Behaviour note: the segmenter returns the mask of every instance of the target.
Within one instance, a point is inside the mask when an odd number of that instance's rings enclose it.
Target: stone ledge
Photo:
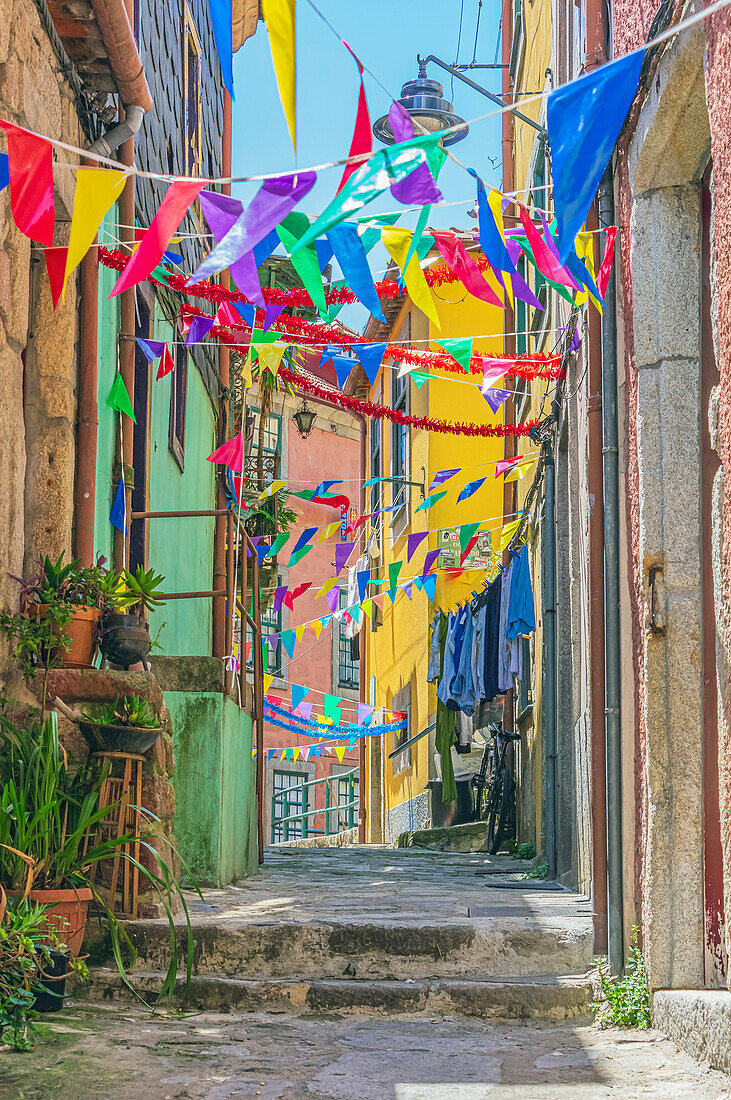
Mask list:
[[[103,702],[127,695],[135,695],[148,701],[159,715],[163,702],[162,692],[158,680],[151,672],[130,672],[101,669],[73,669],[61,668],[50,670],[48,680],[48,695],[50,699],[57,696],[69,704],[76,702]],[[30,681],[29,686],[39,699],[42,688],[42,677],[37,677],[35,681]]]
[[[149,658],[152,670],[164,692],[186,692],[199,693],[210,692],[222,694],[225,689],[225,671],[223,662],[218,658],[202,656],[153,656]]]
[[[654,1028],[664,1034],[692,1057],[728,1074],[731,1073],[731,993],[726,990],[661,990],[654,993],[652,1005],[652,1023]]]

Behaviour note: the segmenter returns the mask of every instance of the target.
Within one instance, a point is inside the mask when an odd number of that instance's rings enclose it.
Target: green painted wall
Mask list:
[[[110,564],[112,559],[113,531],[109,518],[113,497],[112,477],[116,444],[119,430],[118,414],[107,406],[106,401],[117,371],[117,336],[119,328],[119,298],[108,301],[108,296],[118,277],[118,273],[100,264],[98,286],[98,318],[97,391],[98,414],[96,494],[95,507],[95,549],[106,557]],[[105,219],[99,234],[101,242],[109,239],[109,234],[116,235],[117,209],[116,204]],[[108,234],[103,230],[109,225]]]
[[[166,691],[163,695],[170,710],[174,732],[175,770],[172,780],[176,795],[175,832],[180,854],[201,884],[221,885],[254,873],[257,868],[257,831],[255,785],[255,766],[252,755],[252,719],[230,699],[217,692]]]

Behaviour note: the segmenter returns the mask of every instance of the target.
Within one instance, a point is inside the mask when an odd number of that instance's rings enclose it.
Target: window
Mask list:
[[[382,423],[380,419],[372,418],[370,424],[370,477],[382,477]],[[379,483],[370,487],[370,506],[369,511],[374,512],[382,508],[383,494],[383,483]],[[380,544],[382,525],[382,516],[376,516],[372,522],[372,527]]]
[[[533,168],[532,191],[533,204],[540,209],[547,209],[545,184],[546,180],[545,149],[542,141],[538,147]],[[545,308],[547,304],[547,282],[542,274],[535,268],[534,273],[534,292]],[[545,319],[545,310],[533,309],[530,328],[533,332],[540,333],[544,327]]]
[[[261,616],[262,633],[265,637],[270,634],[280,633],[282,629],[282,611],[273,612],[270,605],[265,611],[262,607]],[[283,673],[282,660],[283,647],[281,642],[275,647],[269,646],[266,666],[262,671],[280,677]],[[253,641],[253,635],[251,627],[247,625],[247,645]],[[253,649],[247,661],[247,667],[249,671],[253,670]],[[281,578],[277,577],[276,581],[272,580],[272,585],[276,586],[282,583]],[[267,596],[272,595],[268,591]]]
[[[198,177],[201,173],[201,104],[200,89],[201,49],[198,35],[190,11],[186,4],[185,8],[184,67],[185,116],[185,169],[187,175]]]
[[[337,803],[348,828],[353,828],[357,822],[359,794],[359,779],[357,774],[338,778],[336,789]]]
[[[358,657],[354,656],[353,642],[358,643],[358,635],[353,639],[348,638],[345,633],[345,623],[341,620],[338,626],[338,686],[343,688],[357,689],[359,685],[359,679],[360,665]],[[341,587],[339,592],[338,607],[342,608],[348,606],[347,590]]]
[[[188,366],[188,352],[183,344],[179,333],[177,332],[175,350],[175,368],[171,376],[169,431],[169,447],[182,471],[184,467],[185,427],[187,396]]]
[[[411,683],[409,683],[394,695],[390,710],[406,713],[407,717],[405,728],[393,732],[393,750],[397,749],[408,741],[410,737]],[[409,746],[392,759],[392,765],[393,775],[395,776],[411,767],[412,760],[411,755],[411,747]]]
[[[409,432],[408,425],[393,423],[391,431],[391,478],[407,478],[409,467]],[[391,408],[407,413],[409,410],[409,375],[398,376],[397,371],[392,371],[391,392]],[[402,506],[391,515],[393,525],[402,514],[402,508],[406,506],[408,486],[404,485],[400,486],[392,484],[392,505]],[[398,336],[399,341],[409,341],[411,334],[410,313]]]
[[[307,824],[305,819],[277,824],[280,820],[307,812],[307,791],[302,785],[306,778],[303,774],[277,771],[273,771],[273,789],[271,823],[272,844],[279,842],[307,836]]]

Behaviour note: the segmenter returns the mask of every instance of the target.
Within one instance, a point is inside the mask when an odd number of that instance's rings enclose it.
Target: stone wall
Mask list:
[[[70,279],[65,300],[53,313],[43,252],[17,230],[10,211],[9,188],[0,193],[0,486],[0,603],[17,606],[17,586],[7,574],[21,574],[43,551],[55,555],[70,551],[73,514],[77,361],[77,280]],[[0,118],[78,146],[85,144],[74,99],[34,6],[21,0],[6,0],[0,21]],[[59,167],[54,172],[56,208],[56,245],[67,244],[75,173]],[[74,162],[73,155],[64,151],[63,161]]]

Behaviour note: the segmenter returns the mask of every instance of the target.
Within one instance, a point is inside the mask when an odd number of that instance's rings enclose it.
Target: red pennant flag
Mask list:
[[[354,132],[348,156],[353,156],[372,152],[372,132],[363,78],[363,67],[360,61],[347,44],[343,42],[353,57],[358,67],[360,78],[360,87]],[[338,193],[353,173],[359,169],[364,162],[346,163],[341,181],[338,188]]]
[[[596,284],[603,298],[605,297],[607,288],[608,281],[612,266],[617,230],[617,226],[612,226],[607,228],[604,254],[601,265],[596,277]]]
[[[0,125],[7,135],[8,148],[11,210],[18,229],[27,236],[49,247],[53,244],[55,213],[51,144],[46,140],[10,122],[0,120]]]
[[[306,582],[296,586],[293,590],[286,593],[283,602],[291,611],[293,608],[293,603],[295,599],[302,595],[305,591],[311,587],[311,582]]]
[[[59,247],[46,248],[44,252],[50,285],[53,309],[55,310],[63,289],[68,248],[67,246],[57,246]]]
[[[175,368],[175,363],[169,350],[166,344],[162,354],[159,367],[156,376],[156,380],[159,380],[171,372]]]
[[[500,300],[487,283],[485,278],[472,257],[468,253],[463,242],[451,231],[433,231],[433,236],[440,254],[449,268],[462,283],[470,294],[492,305],[503,307],[504,303]]]
[[[224,301],[220,305],[215,317],[215,324],[224,326],[241,327],[242,320],[241,316],[233,306],[230,301]]]
[[[207,182],[199,179],[178,179],[171,183],[150,225],[109,295],[110,299],[129,289],[147,278],[153,269],[159,264],[163,254],[191,205]]]
[[[462,565],[478,541],[478,536],[474,535],[469,541],[464,551],[461,555],[460,560],[460,564]]]

